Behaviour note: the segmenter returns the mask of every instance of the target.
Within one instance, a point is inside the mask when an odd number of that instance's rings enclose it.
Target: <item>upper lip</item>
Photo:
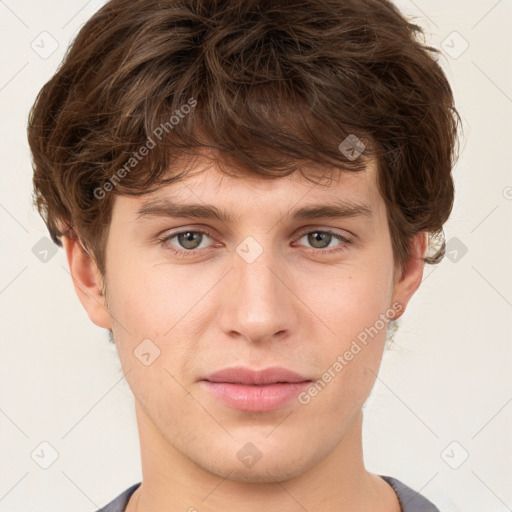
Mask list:
[[[259,370],[242,367],[231,367],[216,372],[205,377],[201,380],[220,383],[234,383],[251,385],[261,384],[286,383],[294,383],[307,381],[311,380],[294,372],[281,367],[271,367]]]

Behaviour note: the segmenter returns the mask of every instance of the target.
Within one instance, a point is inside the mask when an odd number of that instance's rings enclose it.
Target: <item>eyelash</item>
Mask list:
[[[307,251],[310,252],[328,254],[339,253],[347,249],[347,246],[352,243],[352,240],[340,234],[325,228],[324,230],[312,230],[301,232],[297,240],[310,233],[317,233],[328,234],[342,242],[341,247],[337,246],[333,249],[319,249],[311,248]],[[194,255],[200,251],[200,249],[183,250],[181,249],[168,249],[168,242],[180,234],[191,232],[192,233],[199,233],[207,236],[213,238],[210,232],[203,230],[183,230],[171,233],[158,240],[162,246],[166,246],[165,248],[173,253],[176,257],[185,257]]]

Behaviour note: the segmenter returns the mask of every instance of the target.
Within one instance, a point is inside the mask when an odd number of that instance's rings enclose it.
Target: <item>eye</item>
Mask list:
[[[209,232],[198,230],[185,230],[182,231],[171,233],[160,239],[159,240],[162,245],[178,256],[186,256],[192,254],[197,249],[201,249],[200,245],[205,237],[212,238]],[[177,243],[184,249],[175,248],[176,246],[170,242],[174,239],[177,239]]]
[[[205,237],[212,238],[209,232],[201,230],[183,230],[168,234],[163,237],[158,239],[160,244],[177,256],[182,257],[190,256],[206,247],[201,247]],[[352,243],[351,239],[333,231],[329,230],[312,230],[303,232],[299,239],[307,237],[307,242],[313,246],[311,252],[329,254],[339,252],[346,250],[348,245]],[[334,241],[341,242],[333,246],[330,243]],[[171,242],[176,238],[176,243]]]
[[[303,233],[299,239],[303,238],[307,238],[307,242],[313,246],[313,251],[327,253],[339,252],[347,249],[347,245],[351,244],[352,240],[340,234],[330,230],[316,230],[314,231],[310,231]],[[329,248],[332,241],[336,241],[341,242],[333,247]],[[325,250],[327,247],[330,250]]]

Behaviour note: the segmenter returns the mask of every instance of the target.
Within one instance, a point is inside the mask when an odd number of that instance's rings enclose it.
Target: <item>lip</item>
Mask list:
[[[227,405],[240,410],[254,412],[261,412],[274,410],[286,404],[312,381],[308,378],[281,367],[274,367],[258,370],[242,367],[233,367],[216,372],[202,379],[201,382],[204,387]]]
[[[202,379],[211,382],[217,382],[239,384],[253,385],[283,383],[296,383],[310,380],[309,378],[287,369],[280,367],[270,367],[259,370],[239,366],[224,369],[207,376]]]

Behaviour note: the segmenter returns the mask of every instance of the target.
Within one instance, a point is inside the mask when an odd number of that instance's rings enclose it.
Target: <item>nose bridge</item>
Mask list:
[[[283,331],[289,330],[295,323],[291,292],[282,281],[283,277],[282,267],[275,253],[270,247],[264,247],[254,239],[248,237],[237,247],[236,252],[233,256],[233,269],[230,273],[230,285],[224,292],[222,300],[221,327],[225,333],[235,333],[252,341],[263,340]]]

